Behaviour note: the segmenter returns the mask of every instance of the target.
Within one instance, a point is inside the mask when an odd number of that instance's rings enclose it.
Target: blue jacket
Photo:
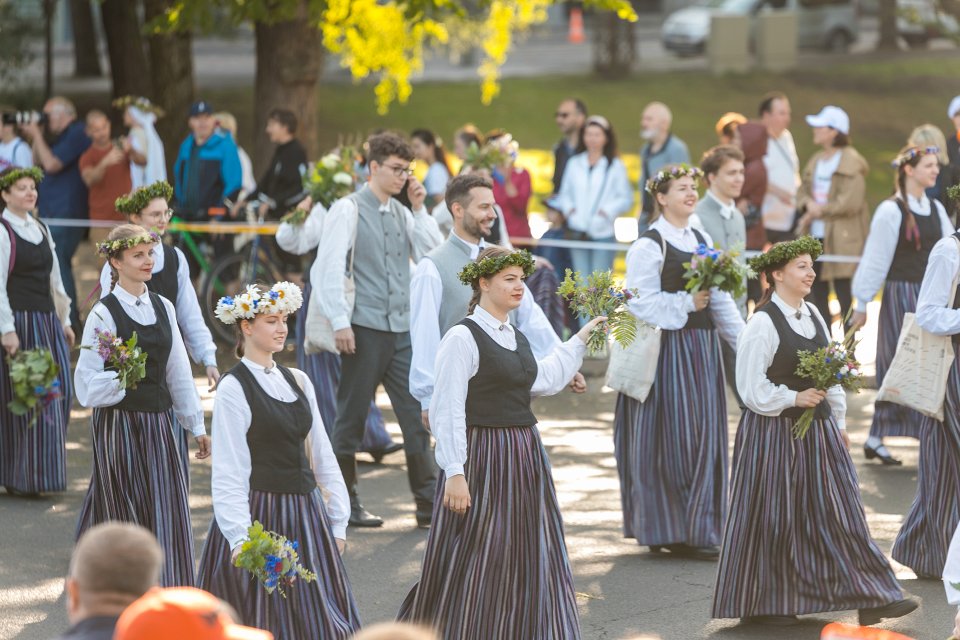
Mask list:
[[[194,135],[189,135],[181,145],[174,167],[174,193],[178,212],[188,220],[208,219],[207,208],[223,206],[224,199],[235,199],[241,187],[242,173],[237,147],[231,136],[218,129],[202,146],[196,147]]]

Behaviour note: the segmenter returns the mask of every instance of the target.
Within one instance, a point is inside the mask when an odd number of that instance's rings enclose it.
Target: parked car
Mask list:
[[[664,22],[661,30],[663,46],[668,50],[681,55],[694,55],[704,53],[709,39],[712,16],[720,14],[744,15],[754,17],[762,11],[788,9],[797,12],[798,45],[807,48],[821,48],[834,51],[845,51],[856,40],[859,30],[855,0],[705,0],[701,3],[672,12]]]
[[[921,48],[926,47],[931,39],[944,37],[956,40],[960,37],[960,27],[957,20],[953,15],[943,12],[938,4],[932,0],[897,0],[897,26],[898,32],[910,48]]]

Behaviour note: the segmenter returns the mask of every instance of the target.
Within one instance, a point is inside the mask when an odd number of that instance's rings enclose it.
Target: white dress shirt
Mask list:
[[[633,189],[628,178],[623,162],[617,157],[610,163],[603,155],[591,169],[586,151],[570,158],[565,167],[556,205],[564,214],[571,229],[588,233],[591,238],[606,238],[614,236],[615,218],[630,212],[634,204]]]
[[[204,415],[187,354],[179,329],[173,304],[161,295],[160,299],[166,310],[171,328],[172,342],[168,358],[165,378],[172,401],[174,412],[180,424],[197,437],[205,434]],[[108,408],[122,401],[126,395],[126,389],[120,388],[116,371],[104,371],[104,363],[95,349],[80,349],[75,375],[75,387],[77,399],[82,406]],[[148,327],[158,321],[146,287],[140,296],[135,296],[118,285],[113,292],[124,311],[132,320]],[[95,329],[116,333],[116,323],[109,310],[101,303],[97,303],[87,317],[81,341],[81,346],[92,346],[96,344]]]
[[[960,590],[952,586],[954,584],[960,584],[960,525],[954,533],[948,552],[947,558],[943,572],[943,580],[947,596],[948,602],[954,605],[960,605]]]
[[[13,314],[8,297],[7,288],[11,250],[10,238],[5,228],[0,225],[0,334],[16,331]],[[52,253],[53,262],[50,275],[50,290],[57,316],[64,327],[70,326],[70,308],[71,302],[63,287],[55,245],[51,236],[47,240]],[[22,239],[34,245],[39,245],[44,238],[44,233],[39,223],[31,216],[22,218],[4,208],[2,216],[11,226],[14,232]]]
[[[209,329],[205,323],[194,286],[189,274],[189,265],[185,256],[179,248],[174,247],[179,259],[177,274],[178,289],[177,298],[174,303],[180,328],[185,345],[193,361],[204,366],[217,366],[216,357],[217,349]],[[105,263],[102,269],[100,279],[101,299],[110,293],[111,277],[109,264]],[[154,265],[152,271],[154,275],[162,271],[165,264],[165,254],[161,247],[155,246],[153,250]]]
[[[688,291],[666,292],[661,290],[661,266],[665,260],[662,246],[653,239],[641,237],[630,246],[626,258],[627,264],[625,286],[636,291],[636,295],[628,302],[628,307],[635,316],[643,321],[666,330],[680,330],[686,324],[689,314],[695,311],[693,296]],[[737,337],[745,323],[730,294],[713,288],[707,310],[722,338],[736,349]],[[694,252],[699,243],[691,227],[677,228],[661,216],[649,227],[658,231],[665,242],[684,252]],[[707,245],[714,246],[709,234],[700,231]]]
[[[763,160],[766,169],[768,182],[790,194],[791,200],[786,203],[772,193],[765,194],[761,208],[764,228],[780,231],[790,231],[794,220],[796,205],[796,196],[801,183],[799,160],[792,135],[789,130],[784,130],[778,138],[768,137],[766,153]]]
[[[956,291],[951,285],[960,267],[960,246],[955,238],[951,236],[940,240],[931,251],[918,298],[916,320],[922,328],[936,335],[955,335],[960,333],[960,310],[952,309]]]
[[[284,250],[295,255],[303,255],[317,248],[320,242],[323,223],[327,210],[321,203],[314,204],[301,226],[281,221],[276,233],[277,244]]]
[[[457,325],[450,329],[441,341],[436,358],[436,384],[430,409],[431,429],[436,440],[436,459],[439,467],[445,471],[447,477],[464,474],[464,466],[467,460],[466,414],[465,409],[469,380],[478,373],[480,358],[479,349],[468,327]],[[531,390],[531,396],[554,395],[567,386],[581,366],[586,344],[575,334],[569,341],[557,345],[550,355],[537,361],[538,370],[536,379]],[[470,318],[499,345],[512,351],[517,350],[516,332],[508,321],[502,323],[478,305]]]
[[[441,340],[439,318],[443,289],[440,273],[432,259],[418,262],[411,283],[411,326],[412,356],[409,379],[410,393],[420,402],[423,410],[428,410],[434,390],[434,367],[436,355]],[[524,284],[524,294],[516,313],[517,328],[527,337],[535,357],[539,359],[544,358],[561,342],[542,310],[536,303],[530,290]],[[486,243],[475,244],[462,240],[453,230],[452,236],[470,249],[470,260],[474,260]]]
[[[856,310],[865,312],[868,304],[882,288],[892,263],[900,239],[902,212],[895,202],[889,199],[883,201],[877,208],[872,219],[869,232],[860,261],[852,281],[852,291],[856,301]],[[931,215],[931,200],[923,194],[919,200],[909,195],[907,205],[916,216],[927,217]],[[953,227],[942,205],[937,201],[937,210],[943,237],[950,235],[953,231]]]
[[[757,414],[774,417],[779,415],[785,410],[795,406],[798,393],[784,385],[776,385],[767,378],[767,371],[772,364],[780,343],[780,337],[769,314],[760,312],[753,315],[741,334],[736,359],[736,378],[737,388],[745,405]],[[790,306],[778,295],[774,293],[770,304],[775,304],[781,309],[789,327],[797,334],[812,339],[818,331],[814,322],[818,322],[829,340],[829,329],[815,306],[805,303],[800,309],[800,319],[796,318],[797,309]],[[845,429],[846,396],[841,386],[837,385],[827,390],[826,400],[840,429]]]
[[[225,376],[218,386],[213,410],[212,438],[216,445],[212,448],[212,470],[211,485],[214,513],[219,528],[232,549],[244,541],[252,521],[249,504],[251,461],[246,435],[251,425],[252,413],[240,382],[233,376]],[[345,539],[350,510],[347,490],[320,415],[313,385],[301,370],[290,370],[308,401],[312,417],[312,424],[307,441],[308,455],[318,485],[329,493],[327,509],[333,534],[336,538]],[[241,362],[249,369],[262,390],[272,398],[285,402],[296,402],[297,394],[274,365],[269,371],[244,357]]]
[[[347,271],[347,254],[353,246],[353,240],[356,233],[359,215],[358,207],[352,198],[346,196],[334,203],[328,214],[324,217],[318,249],[318,256],[310,270],[310,280],[314,287],[318,287],[320,312],[328,318],[334,331],[351,327],[351,314],[344,295],[344,275]],[[411,259],[416,263],[428,252],[443,242],[443,238],[434,219],[428,213],[422,205],[416,213],[404,208],[408,248]],[[389,204],[381,204],[379,208],[382,212],[389,210]]]

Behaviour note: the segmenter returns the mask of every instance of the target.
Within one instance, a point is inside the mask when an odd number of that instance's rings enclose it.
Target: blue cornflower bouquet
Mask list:
[[[811,379],[815,388],[824,391],[839,384],[843,389],[859,392],[862,382],[861,366],[854,356],[857,341],[853,340],[854,329],[850,329],[842,342],[832,341],[826,346],[813,351],[802,351],[798,353],[799,363],[795,373],[805,378]],[[816,408],[807,408],[794,425],[793,430],[795,438],[800,439],[804,437],[812,424],[815,414]]]
[[[15,355],[7,357],[14,398],[8,402],[8,409],[15,415],[22,416],[34,410],[34,414],[27,427],[34,427],[42,410],[61,395],[61,384],[58,378],[60,369],[49,350],[41,348],[17,351]]]
[[[601,352],[606,345],[609,333],[621,346],[626,347],[636,338],[638,327],[638,319],[627,309],[627,303],[635,293],[616,282],[611,271],[595,271],[584,280],[580,273],[567,269],[564,279],[557,292],[560,296],[569,301],[570,308],[577,317],[589,319],[599,316],[606,316],[607,320],[592,330],[586,344],[591,353]]]
[[[249,571],[262,585],[268,594],[278,591],[285,598],[284,587],[291,587],[298,577],[307,582],[316,580],[316,574],[305,568],[300,562],[298,551],[298,543],[271,531],[265,530],[260,521],[255,521],[248,529],[248,538],[243,544],[240,552],[234,562],[235,566]]]
[[[701,243],[694,252],[691,260],[683,265],[687,269],[683,276],[686,280],[686,290],[692,293],[696,293],[702,290],[715,288],[731,294],[735,299],[746,294],[746,280],[753,275],[751,269],[738,258],[741,252],[739,248],[735,248],[725,251],[709,247]]]

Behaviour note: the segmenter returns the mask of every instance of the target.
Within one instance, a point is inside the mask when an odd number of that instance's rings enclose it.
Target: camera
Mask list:
[[[46,124],[48,119],[47,114],[41,112],[28,110],[28,111],[5,112],[0,115],[0,119],[3,125],[10,125],[21,126],[30,123],[35,123],[41,125]]]

